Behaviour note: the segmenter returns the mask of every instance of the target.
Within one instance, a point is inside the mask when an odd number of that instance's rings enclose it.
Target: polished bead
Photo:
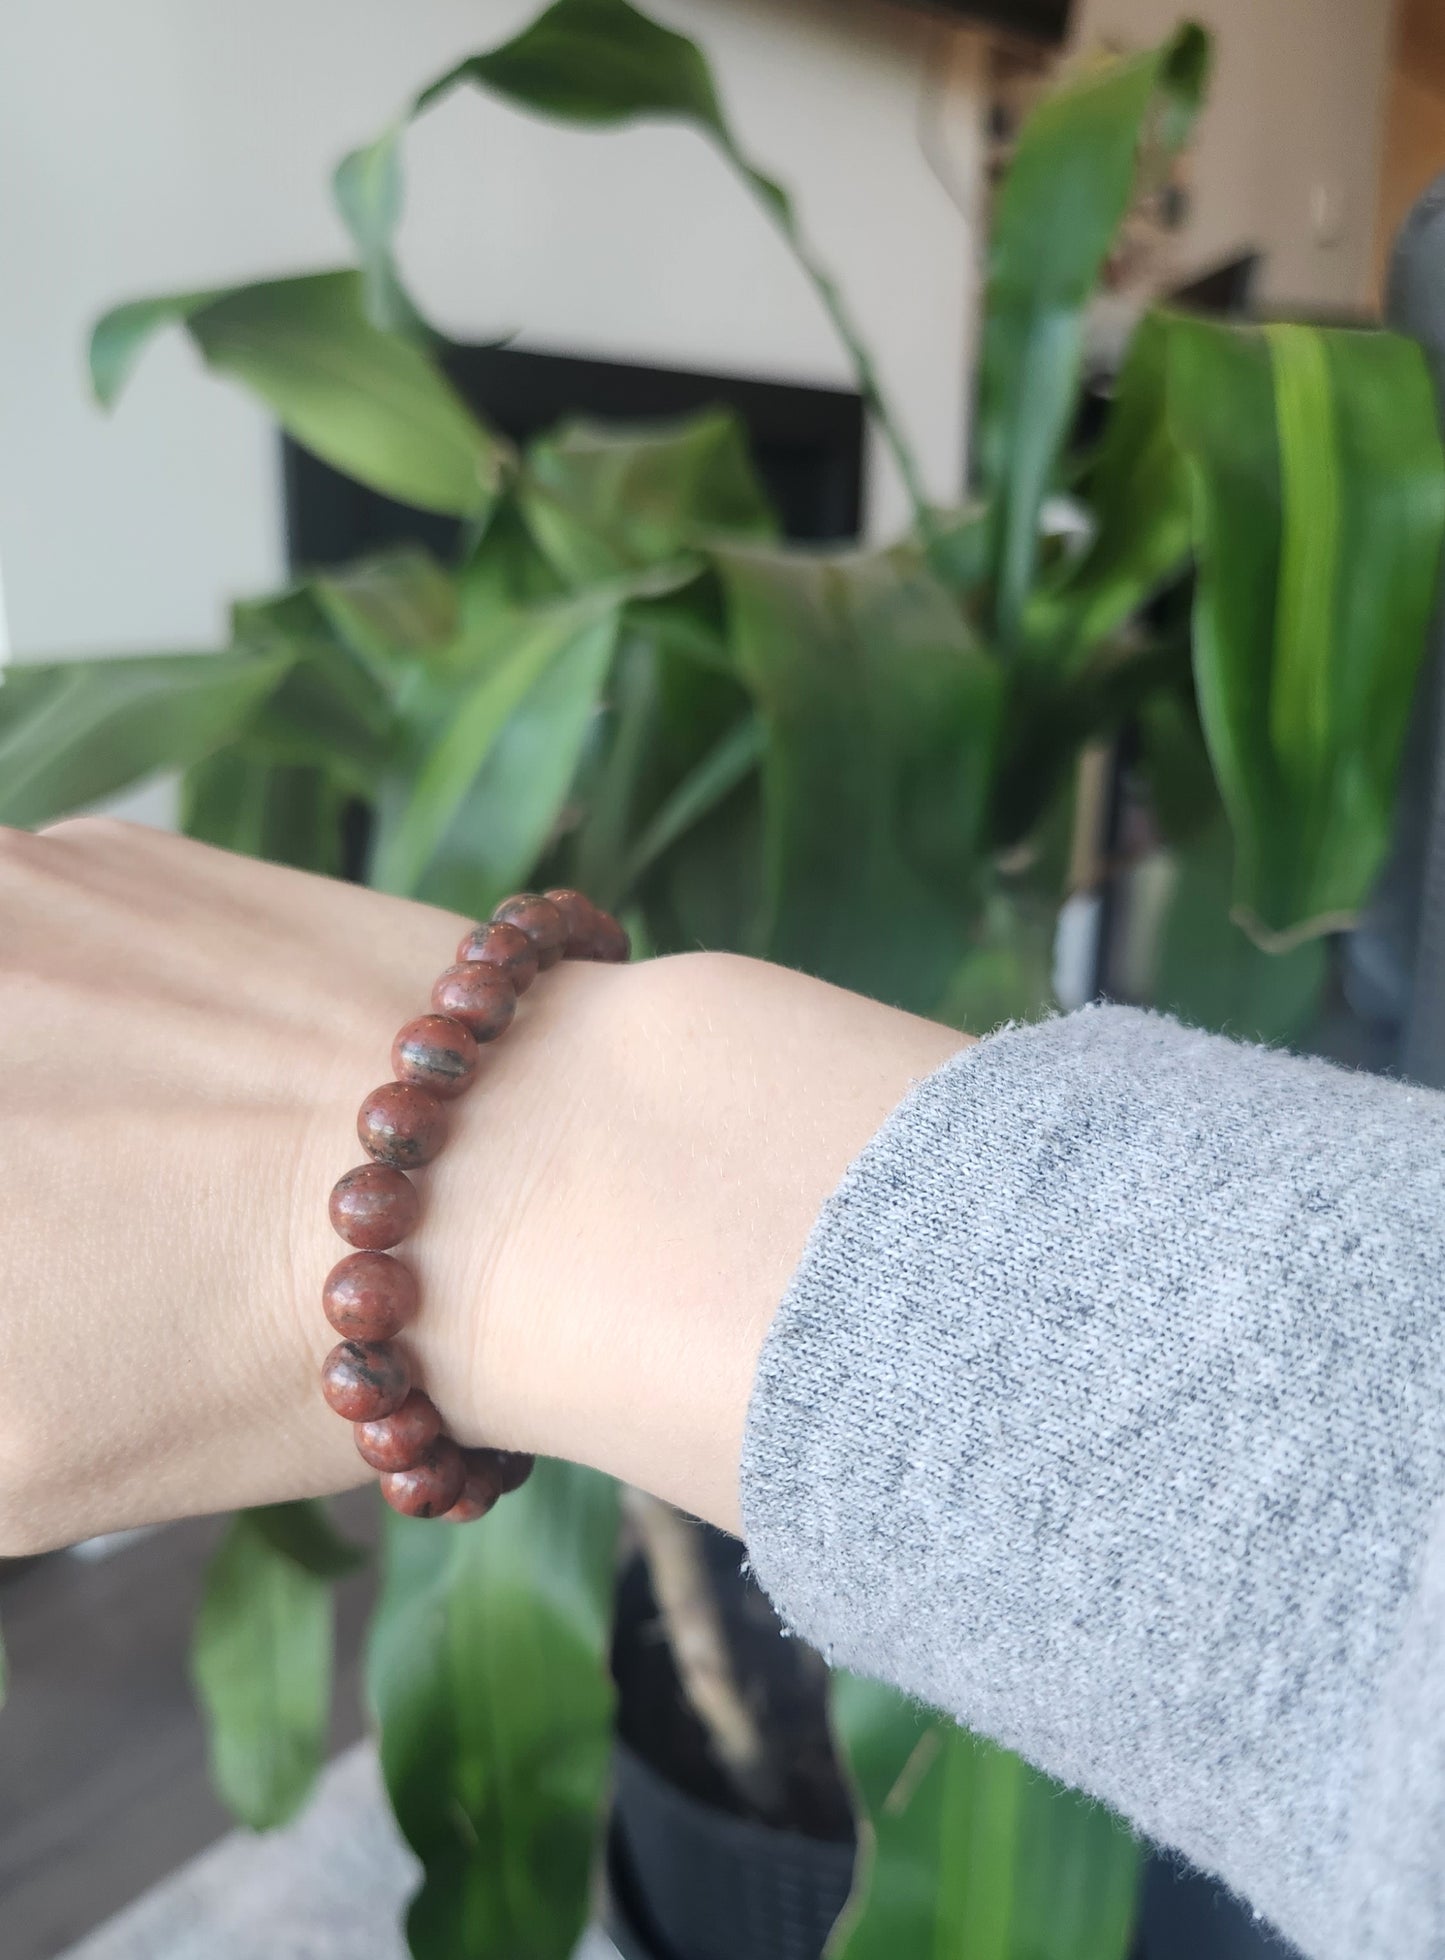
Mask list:
[[[383,1473],[380,1480],[383,1497],[393,1509],[407,1516],[428,1518],[444,1516],[462,1495],[466,1477],[464,1459],[458,1446],[446,1436],[440,1436],[416,1463],[406,1469]]]
[[[624,963],[629,959],[631,950],[630,938],[625,928],[608,913],[599,913],[597,925],[593,936],[591,957],[595,960],[607,963]]]
[[[518,995],[526,991],[538,973],[537,954],[526,934],[510,923],[493,921],[473,928],[462,940],[457,950],[458,963],[480,965],[497,970],[505,975]]]
[[[368,1162],[346,1173],[336,1184],[330,1196],[330,1216],[333,1227],[342,1238],[355,1247],[370,1250],[384,1250],[398,1244],[414,1229],[421,1209],[416,1189],[401,1171],[382,1164]]]
[[[436,982],[432,992],[432,1005],[439,1013],[462,1023],[477,1041],[485,1042],[496,1038],[507,1029],[515,1012],[516,996],[512,984],[494,968],[482,964],[462,963],[447,969]]]
[[[440,1102],[428,1091],[408,1082],[390,1082],[374,1090],[363,1102],[358,1117],[358,1136],[364,1148],[376,1161],[401,1169],[419,1169],[435,1159],[445,1139],[445,1116]]]
[[[530,1453],[500,1450],[493,1453],[497,1457],[501,1475],[501,1488],[504,1495],[514,1492],[526,1482],[535,1467],[535,1456]]]
[[[399,1080],[412,1083],[448,1101],[460,1095],[470,1084],[478,1067],[479,1051],[475,1039],[461,1022],[439,1014],[428,1014],[411,1021],[400,1030],[393,1045],[391,1059],[394,1072]]]
[[[333,1349],[322,1365],[322,1389],[327,1403],[337,1414],[354,1422],[370,1422],[389,1415],[403,1404],[410,1386],[409,1373],[404,1359],[389,1345],[346,1340]]]
[[[596,906],[581,892],[570,889],[552,889],[543,896],[562,914],[567,930],[564,956],[573,959],[589,959],[593,957],[593,946],[601,916]]]
[[[417,1283],[411,1270],[383,1252],[362,1250],[343,1258],[330,1272],[323,1290],[323,1308],[331,1324],[343,1337],[363,1342],[386,1341],[398,1333],[414,1316],[417,1305]]]
[[[384,1418],[356,1424],[354,1432],[358,1452],[371,1467],[381,1472],[394,1472],[410,1468],[419,1463],[441,1433],[440,1415],[428,1396],[414,1388],[395,1412]]]
[[[504,1493],[503,1477],[496,1450],[464,1450],[465,1480],[461,1495],[445,1516],[445,1521],[457,1523],[471,1522],[485,1516]]]
[[[495,908],[492,916],[494,921],[514,924],[529,938],[537,954],[539,967],[544,971],[555,965],[562,957],[567,941],[567,923],[559,909],[540,894],[524,893],[509,897]]]

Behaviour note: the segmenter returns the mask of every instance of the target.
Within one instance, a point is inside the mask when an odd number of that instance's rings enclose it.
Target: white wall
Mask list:
[[[274,441],[265,420],[235,389],[206,375],[178,334],[153,348],[113,417],[89,404],[82,362],[88,323],[116,299],[340,262],[349,255],[325,188],[336,157],[379,130],[413,88],[466,52],[501,38],[540,8],[523,0],[306,0],[3,0],[0,15],[0,545],[11,642],[19,655],[88,648],[208,645],[221,633],[224,602],[281,576],[282,546]],[[413,137],[404,256],[423,301],[461,337],[517,331],[524,344],[804,380],[847,381],[847,364],[780,242],[701,140],[665,127],[596,135],[533,124],[469,93],[431,116]],[[796,190],[804,220],[862,320],[937,495],[957,493],[963,448],[972,258],[968,228],[920,155],[916,130],[925,68],[944,78],[942,114],[967,167],[977,111],[967,36],[863,0],[656,0],[656,12],[705,37],[743,143]],[[886,530],[900,515],[896,486],[875,472],[872,523]]]
[[[1219,262],[1247,245],[1262,245],[1267,252],[1260,293],[1273,305],[1350,310],[1369,304],[1373,285],[1373,236],[1382,111],[1388,66],[1392,7],[1387,0],[1076,0],[1075,39],[1086,46],[1110,37],[1138,46],[1158,40],[1187,14],[1215,31],[1216,67],[1209,105],[1202,120],[1194,160],[1195,205],[1184,246],[1184,261],[1194,269]]]

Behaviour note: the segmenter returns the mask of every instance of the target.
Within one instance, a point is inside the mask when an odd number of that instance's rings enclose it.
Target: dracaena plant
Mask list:
[[[1127,722],[1138,734],[1180,870],[1169,929],[1178,998],[1212,975],[1201,1011],[1277,1032],[1307,1007],[1319,975],[1319,935],[1360,904],[1385,849],[1394,777],[1432,597],[1445,494],[1434,399],[1419,350],[1392,335],[1150,317],[1136,334],[1101,445],[1081,460],[1071,452],[1089,298],[1141,177],[1183,141],[1206,80],[1207,40],[1189,25],[1156,50],[1074,73],[1027,124],[994,211],[970,501],[934,509],[841,295],[811,253],[787,194],[742,153],[699,47],[616,0],[560,0],[521,34],[422,88],[388,132],[341,163],[334,190],[359,252],[356,267],[120,306],[94,331],[94,388],[111,403],[149,335],[178,323],[214,369],[252,390],[296,440],[364,485],[464,524],[453,562],[401,549],[236,606],[229,650],[12,667],[0,696],[0,820],[31,825],[161,770],[182,770],[185,827],[224,845],[335,873],[359,835],[372,881],[477,915],[519,883],[579,883],[628,917],[645,949],[720,946],[782,959],[922,1012],[983,1023],[1043,1006],[1080,751]],[[651,117],[690,123],[786,237],[838,330],[914,504],[912,535],[887,550],[808,551],[783,544],[737,425],[721,412],[659,430],[567,426],[519,453],[483,424],[445,379],[442,345],[392,258],[406,124],[464,87],[560,121],[607,127]],[[600,1477],[551,1464],[486,1525],[445,1532],[389,1516],[368,1680],[391,1803],[425,1870],[407,1925],[416,1960],[562,1960],[585,1919],[606,1789],[612,1694],[606,1665],[618,1496]],[[860,1823],[856,1889],[830,1945],[831,1960],[1122,1960],[1131,1938],[1139,1848],[1106,1812],[874,1684],[835,1683],[835,1731]],[[249,1824],[278,1824],[303,1802],[321,1759],[329,1692],[330,1582],[350,1556],[316,1506],[286,1506],[237,1518],[211,1572],[195,1658],[220,1789]],[[1062,490],[1087,516],[1083,546],[1046,535],[1040,512]]]

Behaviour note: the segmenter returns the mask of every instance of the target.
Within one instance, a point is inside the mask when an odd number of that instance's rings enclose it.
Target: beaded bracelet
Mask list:
[[[510,897],[497,907],[489,923],[471,928],[458,947],[457,963],[441,974],[432,991],[432,1011],[402,1027],[390,1052],[395,1079],[366,1096],[358,1117],[358,1136],[371,1161],[346,1173],[331,1191],[330,1218],[337,1233],[356,1250],[336,1264],[324,1284],[323,1307],[332,1326],[343,1338],[322,1364],[322,1390],[331,1409],[353,1423],[357,1448],[367,1464],[378,1471],[385,1501],[402,1514],[464,1523],[480,1517],[525,1480],[534,1465],[531,1455],[492,1448],[463,1448],[444,1434],[436,1405],[412,1380],[406,1360],[392,1343],[418,1310],[417,1284],[411,1269],[389,1255],[417,1225],[421,1202],[408,1174],[435,1159],[445,1139],[445,1103],[463,1094],[477,1073],[481,1044],[497,1039],[511,1023],[518,998],[541,972],[567,957],[620,963],[630,955],[627,934],[617,921],[575,890]]]

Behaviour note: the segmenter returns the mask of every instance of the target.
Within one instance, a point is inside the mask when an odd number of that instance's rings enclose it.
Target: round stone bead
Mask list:
[[[359,1248],[380,1252],[401,1242],[415,1228],[421,1207],[416,1189],[401,1171],[379,1163],[367,1163],[347,1172],[332,1189],[329,1208],[332,1226],[344,1240]]]
[[[392,1473],[411,1468],[422,1460],[441,1433],[440,1415],[428,1396],[414,1388],[395,1412],[378,1420],[356,1424],[354,1432],[358,1452],[369,1465],[378,1471]]]
[[[598,910],[583,893],[570,889],[553,889],[545,893],[545,899],[561,913],[567,928],[564,956],[573,959],[588,959],[592,957],[592,947],[600,917]]]
[[[398,1080],[416,1085],[447,1101],[461,1095],[475,1076],[479,1058],[478,1044],[465,1026],[447,1016],[430,1013],[407,1023],[398,1033],[391,1052],[392,1067]]]
[[[465,1479],[461,1495],[445,1516],[445,1521],[456,1523],[472,1522],[486,1515],[505,1492],[497,1451],[482,1449],[463,1451]]]
[[[511,1494],[526,1482],[535,1467],[535,1457],[532,1453],[498,1450],[493,1452],[498,1461],[501,1478],[502,1495]]]
[[[411,1270],[383,1252],[362,1250],[343,1258],[330,1272],[323,1289],[323,1307],[331,1324],[343,1337],[366,1343],[390,1340],[413,1318],[417,1307],[417,1283]]]
[[[459,1021],[479,1043],[494,1040],[504,1032],[515,1014],[516,996],[512,983],[492,966],[475,963],[462,963],[447,969],[435,983],[432,993],[432,1005],[440,1014]]]
[[[495,908],[492,917],[494,921],[514,924],[527,936],[537,954],[539,969],[546,971],[562,959],[567,942],[567,922],[556,906],[540,894],[524,893],[509,897]]]
[[[363,1102],[358,1117],[358,1136],[366,1152],[378,1162],[400,1169],[419,1169],[434,1160],[445,1139],[445,1116],[440,1102],[428,1091],[408,1082],[390,1082],[374,1090]]]
[[[464,1459],[458,1446],[450,1438],[441,1435],[416,1463],[405,1469],[383,1473],[380,1480],[383,1497],[394,1510],[408,1516],[428,1518],[441,1517],[451,1510],[462,1494],[466,1478]]]
[[[625,963],[630,957],[631,948],[629,935],[623,926],[609,914],[599,913],[597,927],[593,938],[591,958],[606,963]]]
[[[519,927],[507,922],[494,921],[473,928],[462,940],[457,950],[458,963],[476,964],[497,970],[505,975],[518,995],[526,991],[538,973],[538,958],[531,941]]]
[[[370,1422],[389,1415],[401,1406],[410,1388],[409,1372],[403,1358],[389,1345],[346,1340],[333,1349],[322,1365],[322,1390],[327,1403],[337,1414],[353,1422]]]

